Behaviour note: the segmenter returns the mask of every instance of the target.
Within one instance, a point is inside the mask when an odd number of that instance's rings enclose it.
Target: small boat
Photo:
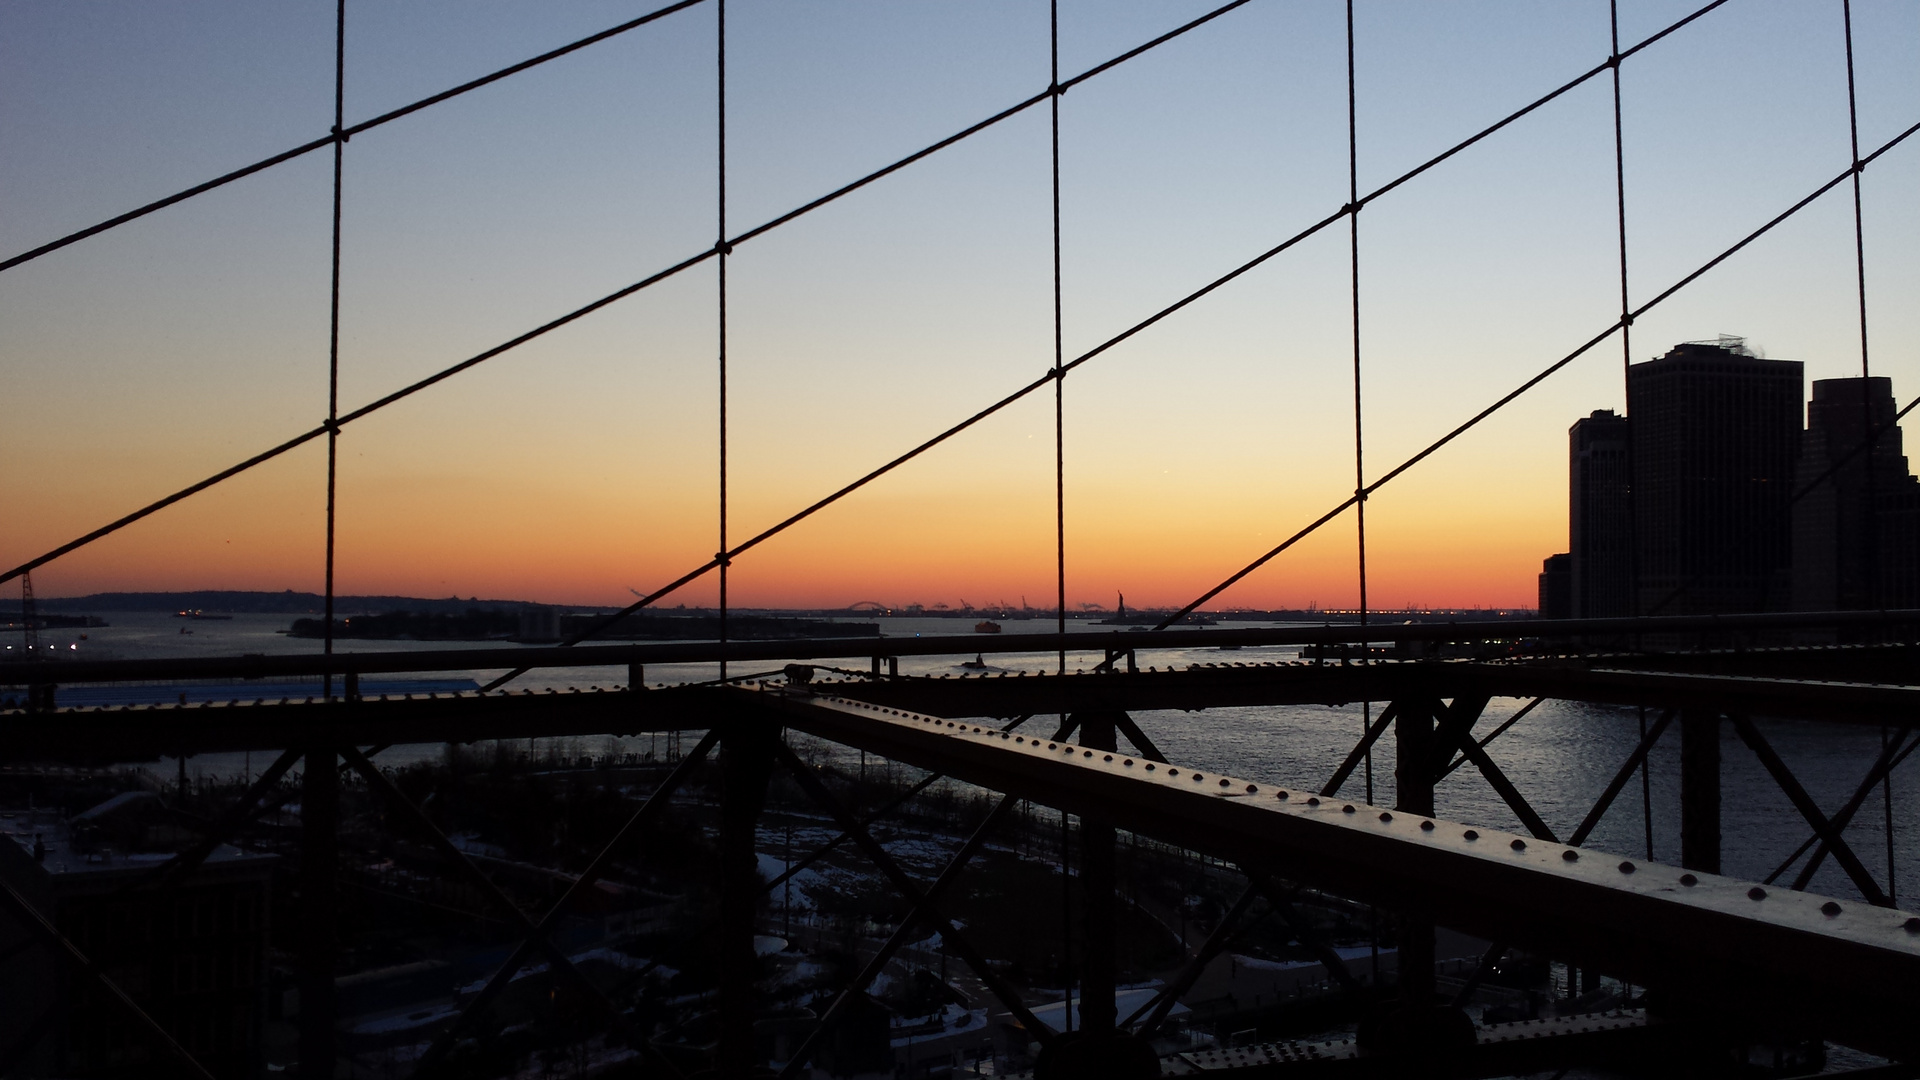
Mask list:
[[[984,661],[983,654],[977,654],[975,659],[971,661],[964,661],[957,666],[967,669],[984,670],[988,666]]]
[[[974,630],[978,633],[997,633],[1001,632],[1002,628],[999,624],[989,620],[984,620],[976,624]]]

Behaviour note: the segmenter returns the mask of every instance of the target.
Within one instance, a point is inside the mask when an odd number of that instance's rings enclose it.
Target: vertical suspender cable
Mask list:
[[[1070,817],[1067,811],[1061,810],[1062,831],[1060,852],[1062,884],[1062,965],[1064,1032],[1071,1032],[1074,1028],[1073,991],[1075,982],[1072,960],[1073,954],[1072,945],[1071,844]]]
[[[1867,528],[1860,543],[1866,556],[1864,600],[1867,606],[1883,606],[1879,595],[1878,536],[1878,512],[1875,500],[1875,478],[1874,457],[1878,448],[1868,382],[1870,375],[1868,321],[1864,251],[1863,210],[1850,0],[1842,1],[1848,93],[1850,149],[1853,170],[1851,178],[1853,194],[1861,361],[1860,413],[1863,431],[1870,442],[1863,471]]]
[[[718,398],[718,521],[719,543],[716,556],[718,577],[719,639],[723,651],[718,674],[724,680],[728,673],[724,650],[728,640],[728,452],[727,277],[729,246],[726,241],[727,234],[726,131],[725,0],[717,0],[716,100],[717,104],[717,228]]]
[[[1870,374],[1861,174],[1852,30],[1849,0],[1842,1],[1848,95],[1850,151],[1853,168],[1851,177],[1853,194],[1860,340],[1862,392],[1861,399],[1863,429],[1871,439],[1874,426],[1866,384]],[[1871,522],[1872,518],[1871,501],[1873,476],[1872,455],[1877,446],[1868,450],[1866,472]],[[1868,573],[1869,596],[1876,601],[1877,568],[1870,554]]]
[[[330,289],[327,472],[325,526],[323,644],[324,655],[331,656],[334,651],[335,572],[339,354],[342,193],[344,134],[344,34],[346,0],[337,0],[336,25],[333,168]],[[333,677],[329,672],[324,678],[323,696],[328,701],[333,699]]]
[[[1064,515],[1064,463],[1062,305],[1059,130],[1058,0],[1050,0],[1050,80],[1053,300],[1055,423],[1056,532],[1058,673],[1064,677],[1066,621]],[[1072,908],[1070,862],[1070,825],[1067,813],[1063,809],[1061,860],[1062,882],[1062,968],[1065,999],[1063,1003],[1065,1031],[1073,1031]],[[1060,721],[1064,730],[1066,717],[1063,712]]]
[[[1056,481],[1056,528],[1058,671],[1064,676],[1066,621],[1064,499],[1063,349],[1059,127],[1058,30],[1057,0],[1050,0],[1050,66],[1053,301]]]
[[[1613,99],[1613,128],[1615,159],[1622,353],[1623,401],[1627,400],[1630,383],[1632,322],[1628,270],[1628,242],[1624,172],[1624,154],[1617,0],[1610,0],[1610,53]],[[1635,461],[1633,431],[1628,428],[1626,467],[1628,485],[1626,573],[1630,615],[1639,616],[1638,539],[1636,501],[1632,492]],[[1649,755],[1643,755],[1640,766],[1645,856],[1650,862],[1654,856]],[[1644,741],[1647,731],[1646,709],[1642,705],[1638,711],[1640,739]],[[1572,613],[1577,616],[1595,614],[1584,610]]]
[[[1877,444],[1869,447],[1864,470],[1868,528],[1863,542],[1867,555],[1867,604],[1884,607],[1879,589],[1878,544],[1878,509],[1875,503],[1875,452],[1878,448],[1869,390],[1870,362],[1864,245],[1863,210],[1855,70],[1850,0],[1842,0],[1848,94],[1850,149],[1853,170],[1851,178],[1853,195],[1861,362],[1861,406],[1863,430]],[[1887,895],[1890,902],[1895,896],[1895,844],[1890,768],[1883,777],[1884,828],[1887,862]],[[1883,747],[1887,741],[1887,731],[1882,729]]]
[[[1357,542],[1357,566],[1360,626],[1368,625],[1368,598],[1365,517],[1366,489],[1364,477],[1361,360],[1361,327],[1358,217],[1360,206],[1357,183],[1357,127],[1355,81],[1354,0],[1346,0],[1347,87],[1349,130],[1349,200],[1353,388]],[[1374,800],[1373,755],[1369,745],[1365,757],[1366,800],[1371,804]],[[1362,737],[1371,729],[1371,704],[1363,701]],[[1364,659],[1368,645],[1364,639],[1359,643]]]

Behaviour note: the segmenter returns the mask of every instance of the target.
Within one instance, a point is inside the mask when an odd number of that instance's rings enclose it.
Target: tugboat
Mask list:
[[[1002,628],[999,624],[989,620],[983,620],[974,627],[975,632],[980,633],[996,634],[1001,632]]]

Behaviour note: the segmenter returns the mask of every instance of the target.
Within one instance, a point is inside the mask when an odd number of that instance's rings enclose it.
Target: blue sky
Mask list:
[[[355,406],[711,245],[715,232],[714,4],[709,3],[356,138],[346,148],[341,400]],[[1,562],[11,565],[308,427],[325,412],[329,155],[322,151],[0,275],[0,430]],[[715,550],[715,288],[704,266],[351,428],[342,445],[342,589],[614,600],[696,565]],[[1036,108],[736,251],[729,306],[735,536],[760,528],[1044,372],[1053,356],[1046,108]],[[1067,382],[1069,598],[1180,603],[1344,497],[1353,485],[1347,243],[1342,224],[1079,370]],[[1344,4],[1258,1],[1072,90],[1061,102],[1063,337],[1070,357],[1337,208],[1347,198]],[[1618,312],[1610,82],[1599,78],[1373,204],[1361,216],[1368,473],[1375,476],[1609,324]],[[332,111],[332,4],[15,3],[0,12],[0,255],[8,255],[325,132]],[[1048,81],[1044,4],[735,3],[728,5],[728,219],[736,233],[1028,96]],[[1630,269],[1637,304],[1847,166],[1846,91],[1840,4],[1735,0],[1628,62],[1623,72]],[[927,601],[1052,593],[1052,405],[1049,393],[1022,403],[737,564],[742,602]],[[1565,542],[1565,429],[1577,415],[1622,403],[1619,346],[1606,344],[1374,498],[1369,514],[1379,603],[1524,603],[1541,557]],[[1357,9],[1359,184],[1366,191],[1605,58],[1605,3],[1359,3]],[[46,592],[135,587],[312,587],[318,580],[323,456],[311,446],[38,573]],[[1859,370],[1850,191],[1840,189],[1644,319],[1635,329],[1635,360],[1682,341],[1733,332],[1823,378]],[[350,3],[346,111],[353,122],[637,15],[648,4]],[[1909,141],[1865,174],[1873,365],[1905,399],[1920,391],[1920,142]],[[1854,4],[1862,147],[1871,148],[1920,118],[1920,2]],[[1064,4],[1060,12],[1062,74],[1076,73],[1209,9],[1204,4]],[[1263,571],[1222,603],[1351,602],[1352,524],[1344,520]],[[1693,9],[1686,3],[1622,2],[1621,41],[1631,43]]]

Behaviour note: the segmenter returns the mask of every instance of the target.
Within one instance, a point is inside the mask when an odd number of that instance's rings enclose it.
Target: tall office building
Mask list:
[[[1569,527],[1570,585],[1570,614],[1577,618],[1627,617],[1633,614],[1632,575],[1631,458],[1628,420],[1609,410],[1597,410],[1570,427]]]
[[[1879,377],[1819,380],[1813,383],[1795,489],[1804,492],[1793,508],[1793,607],[1805,611],[1847,610],[1913,607],[1920,597],[1920,483],[1908,472],[1890,379]],[[1866,446],[1873,432],[1884,428],[1869,451]]]
[[[1789,507],[1802,435],[1803,372],[1801,362],[1759,359],[1734,338],[1717,343],[1684,343],[1660,358],[1628,368],[1628,409],[1633,441],[1633,498],[1639,615],[1673,615],[1787,610],[1791,603],[1791,523]]]
[[[1572,587],[1571,556],[1567,553],[1558,553],[1545,558],[1538,580],[1538,614],[1542,619],[1562,619],[1572,617]]]

